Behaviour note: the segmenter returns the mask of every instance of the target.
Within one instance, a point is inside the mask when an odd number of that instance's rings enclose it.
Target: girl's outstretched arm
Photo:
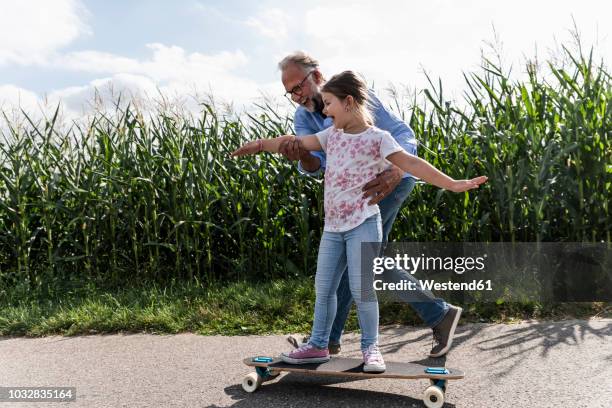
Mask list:
[[[260,139],[246,143],[238,149],[231,153],[231,157],[255,154],[264,151],[269,152],[278,153],[280,144],[285,140],[292,140],[297,139],[298,141],[305,150],[314,151],[322,150],[322,148],[317,137],[313,135],[302,136],[298,137],[293,135],[285,135],[270,139]]]
[[[443,188],[455,192],[461,192],[476,188],[481,184],[487,181],[488,177],[484,176],[477,177],[469,180],[455,180],[437,169],[425,160],[402,151],[398,151],[387,156],[386,159],[400,168],[429,183],[438,187]]]

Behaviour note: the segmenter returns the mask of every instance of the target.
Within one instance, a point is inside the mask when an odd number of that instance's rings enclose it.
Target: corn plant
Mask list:
[[[292,118],[280,116],[267,104],[245,119],[223,117],[212,105],[203,104],[200,115],[160,110],[146,116],[135,105],[117,106],[114,112],[96,112],[87,123],[66,128],[58,126],[58,112],[39,122],[24,114],[23,126],[5,117],[6,128],[0,150],[0,286],[23,284],[33,288],[88,281],[112,285],[136,282],[259,280],[313,273],[323,217],[321,179],[300,176],[293,165],[277,155],[268,154],[233,160],[228,153],[247,140],[292,132]],[[426,241],[610,241],[611,218],[609,212],[612,185],[611,108],[612,94],[611,77],[602,64],[594,65],[592,55],[573,54],[566,50],[572,64],[564,67],[550,62],[551,79],[545,79],[532,65],[527,65],[528,81],[511,81],[499,66],[486,59],[482,72],[466,73],[465,108],[445,99],[441,81],[425,89],[422,103],[415,98],[412,105],[397,113],[408,119],[421,144],[418,154],[455,178],[488,174],[489,182],[478,190],[454,195],[427,185],[419,184],[396,220],[391,239]]]

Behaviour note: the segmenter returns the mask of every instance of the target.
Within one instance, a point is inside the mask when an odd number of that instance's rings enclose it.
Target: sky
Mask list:
[[[612,1],[523,0],[505,1],[479,0],[386,1],[352,1],[312,0],[301,2],[276,1],[198,0],[165,1],[157,0],[0,0],[0,110],[10,110],[18,107],[28,112],[42,111],[59,103],[68,118],[86,114],[97,96],[107,104],[119,94],[140,98],[164,96],[181,100],[191,109],[197,109],[199,99],[212,96],[219,103],[232,103],[236,109],[248,109],[265,97],[285,104],[277,62],[294,50],[305,50],[320,61],[322,72],[328,77],[348,68],[360,72],[380,95],[390,86],[418,91],[427,85],[425,71],[434,79],[441,78],[448,95],[457,99],[464,88],[463,72],[478,71],[483,51],[490,54],[494,42],[507,67],[512,66],[516,76],[524,71],[521,63],[537,54],[540,60],[559,53],[562,44],[572,44],[571,30],[576,25],[585,46],[595,45],[596,55],[608,65],[612,52],[612,29],[607,20],[612,14]]]

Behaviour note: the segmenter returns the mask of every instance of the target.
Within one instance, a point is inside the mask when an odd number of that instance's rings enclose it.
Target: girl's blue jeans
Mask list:
[[[423,321],[430,327],[435,327],[444,318],[449,308],[444,299],[436,298],[431,292],[418,289],[418,291],[395,292],[395,296],[400,300],[411,305]],[[403,179],[393,192],[379,203],[381,213],[383,237],[383,244],[387,242],[388,237],[400,208],[413,189],[416,181],[410,177]],[[337,292],[337,310],[330,335],[330,342],[339,344],[344,327],[353,302],[352,291],[350,290],[346,264],[338,263],[337,268],[343,272],[337,272],[341,277]],[[408,272],[398,269],[390,272],[389,282],[400,282],[405,279],[417,283],[416,288],[420,287],[416,278]]]
[[[349,295],[356,302],[359,323],[361,330],[361,346],[362,350],[377,342],[379,314],[377,297],[372,285],[372,279],[362,279],[362,261],[367,265],[372,265],[372,261],[364,258],[378,256],[380,249],[380,244],[375,251],[362,251],[362,242],[381,242],[383,237],[380,213],[368,218],[360,225],[346,232],[324,232],[320,243],[315,281],[316,295],[314,321],[309,343],[319,348],[327,348],[330,334],[337,310],[337,292],[342,276],[347,275],[346,284]]]

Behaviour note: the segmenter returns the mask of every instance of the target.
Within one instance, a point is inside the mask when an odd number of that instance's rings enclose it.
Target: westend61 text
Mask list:
[[[470,282],[453,282],[449,281],[445,282],[436,282],[432,280],[418,280],[422,290],[451,291],[492,291],[492,285],[491,280],[474,280]],[[374,280],[373,284],[374,290],[390,290],[392,291],[417,290],[417,284],[411,281],[405,280],[398,282],[384,282],[381,280]]]

